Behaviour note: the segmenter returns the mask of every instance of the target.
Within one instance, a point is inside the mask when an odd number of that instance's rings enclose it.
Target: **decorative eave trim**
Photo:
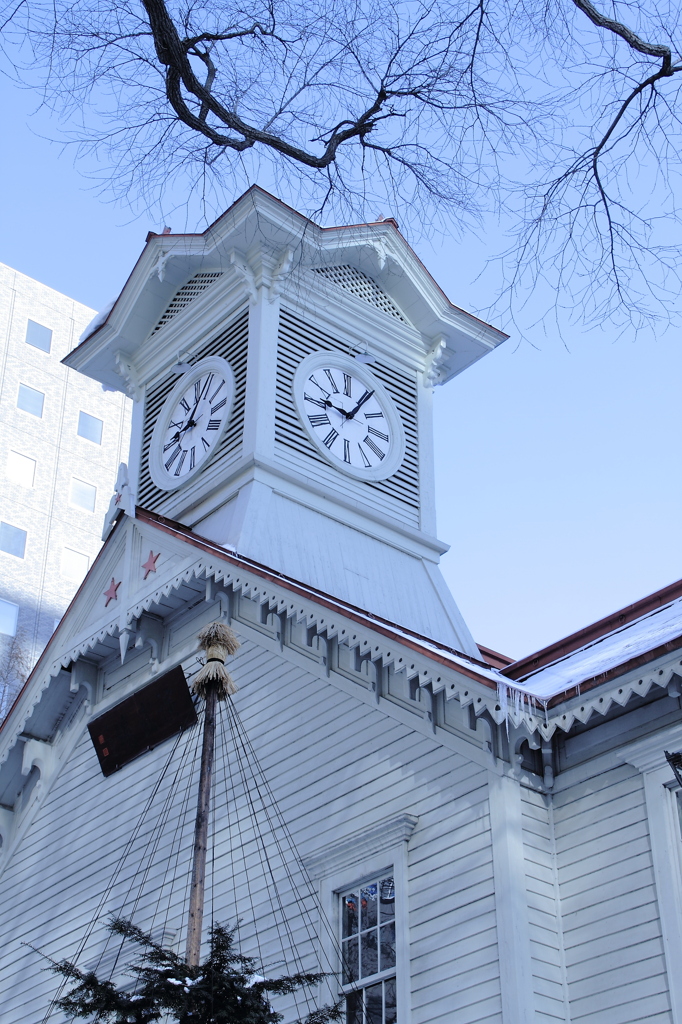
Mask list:
[[[91,652],[103,638],[124,633],[128,625],[191,579],[212,580],[267,607],[269,612],[304,622],[326,640],[358,650],[361,656],[408,675],[411,680],[435,694],[443,692],[446,700],[457,699],[463,707],[471,707],[477,717],[486,712],[498,726],[506,722],[532,735],[536,732],[548,740],[558,728],[566,733],[576,721],[585,723],[593,712],[604,716],[613,704],[624,706],[633,694],[645,696],[653,685],[668,686],[679,672],[677,651],[667,655],[666,661],[651,661],[646,674],[639,669],[594,688],[587,697],[581,693],[551,709],[505,677],[495,669],[401,627],[346,604],[194,535],[187,528],[138,508],[135,521],[124,516],[117,523],[65,617],[44,652],[0,730],[0,765],[6,758],[43,692],[60,670]],[[55,647],[84,588],[114,541],[125,530],[153,529],[170,536],[188,555],[178,559],[174,573],[131,603],[123,602],[119,612],[87,634],[78,636],[70,649],[57,651]],[[157,671],[173,666],[157,664]]]
[[[369,828],[357,831],[346,838],[326,845],[302,857],[302,862],[312,880],[318,881],[347,867],[376,856],[409,840],[418,822],[418,817],[408,812],[404,812],[396,816],[384,819]]]

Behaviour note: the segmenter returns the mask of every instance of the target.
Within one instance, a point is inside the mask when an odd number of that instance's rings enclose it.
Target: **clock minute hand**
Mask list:
[[[187,422],[184,426],[179,433],[182,434],[187,430],[196,425],[194,420],[194,416],[203,396],[200,395],[199,399],[195,403],[194,409],[192,411]]]
[[[346,419],[353,419],[355,415],[366,401],[373,396],[374,392],[373,390],[371,391],[366,391],[359,401],[356,406],[351,412],[346,414]]]

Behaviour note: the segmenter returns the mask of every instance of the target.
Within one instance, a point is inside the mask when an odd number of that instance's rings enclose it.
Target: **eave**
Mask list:
[[[252,287],[271,293],[276,280],[277,290],[290,272],[293,280],[315,266],[348,262],[369,275],[395,300],[419,333],[425,362],[436,360],[442,384],[505,340],[507,335],[451,303],[407,243],[392,220],[330,228],[321,227],[254,185],[202,234],[148,234],[147,243],[125,285],[106,318],[63,361],[105,385],[129,392],[116,356],[134,363],[157,321],[179,288],[199,271],[218,270],[241,282],[237,267],[247,267],[247,275],[252,273]],[[290,251],[291,270],[282,271],[277,256],[285,257]],[[262,256],[263,246],[269,251],[266,259]]]

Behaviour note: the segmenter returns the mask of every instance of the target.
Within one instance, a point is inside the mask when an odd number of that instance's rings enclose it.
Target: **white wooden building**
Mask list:
[[[438,570],[444,546],[434,535],[431,393],[505,338],[449,302],[390,222],[322,230],[259,189],[251,189],[203,235],[152,235],[111,313],[65,362],[134,399],[129,475],[121,476],[107,541],[0,732],[0,969],[3,1024],[43,1022],[57,983],[37,953],[118,969],[106,944],[105,914],[121,912],[181,949],[197,726],[156,743],[128,763],[115,764],[97,722],[181,666],[188,681],[198,667],[196,633],[218,617],[231,623],[243,644],[232,662],[245,762],[226,728],[223,790],[217,787],[211,867],[211,912],[218,921],[241,919],[241,947],[279,966],[277,914],[302,912],[312,885],[316,934],[294,922],[286,936],[303,954],[340,972],[339,950],[356,965],[353,982],[332,978],[333,996],[349,996],[349,1024],[680,1024],[682,1015],[682,888],[677,790],[663,752],[681,750],[682,584],[673,586],[519,663],[476,647]],[[381,905],[379,921],[360,917],[361,959],[348,906]],[[295,847],[301,857],[288,875],[282,866]],[[294,1003],[283,1005],[288,1024],[298,1018]]]

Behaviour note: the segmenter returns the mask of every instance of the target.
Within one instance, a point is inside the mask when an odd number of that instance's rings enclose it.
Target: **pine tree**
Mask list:
[[[140,946],[140,953],[129,969],[138,981],[131,994],[109,981],[102,981],[93,971],[83,972],[68,960],[53,964],[51,969],[75,985],[54,1004],[72,1018],[88,1018],[95,1024],[148,1024],[162,1018],[182,1024],[278,1024],[284,1017],[272,1009],[268,999],[268,994],[285,994],[312,987],[328,975],[321,973],[300,973],[267,980],[258,974],[256,960],[240,953],[235,944],[234,932],[217,923],[210,930],[209,954],[198,967],[189,967],[181,956],[163,947],[130,921],[118,918],[109,923],[110,931]],[[295,1024],[324,1024],[342,1019],[341,1003],[314,1010]]]

